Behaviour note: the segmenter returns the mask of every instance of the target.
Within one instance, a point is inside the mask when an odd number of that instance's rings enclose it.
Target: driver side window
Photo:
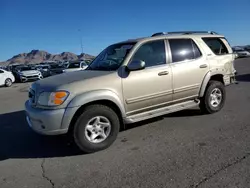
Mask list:
[[[132,58],[131,61],[136,60],[141,60],[145,62],[145,66],[148,67],[149,67],[166,64],[166,60],[165,45],[164,40],[156,40],[158,41],[154,41],[148,42],[139,47],[139,48],[135,53]]]

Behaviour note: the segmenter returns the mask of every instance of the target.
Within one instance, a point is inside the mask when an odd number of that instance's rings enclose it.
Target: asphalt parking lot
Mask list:
[[[38,188],[59,187],[86,188],[105,187],[109,188],[148,187],[171,187],[190,188],[195,187],[215,188],[219,187],[234,188],[245,188],[250,187],[250,64],[250,58],[237,60],[235,64],[238,74],[237,79],[240,84],[228,86],[226,104],[221,112],[211,115],[201,115],[198,109],[187,110],[129,126],[126,130],[120,133],[116,142],[108,149],[97,153],[86,155],[80,154],[69,145],[64,137],[46,137],[40,136],[30,130],[25,120],[24,102],[27,98],[27,91],[30,83],[20,84],[15,84],[10,88],[0,88],[0,188]]]

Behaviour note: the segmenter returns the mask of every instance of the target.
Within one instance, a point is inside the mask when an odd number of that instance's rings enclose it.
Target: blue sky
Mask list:
[[[84,52],[90,54],[97,55],[104,48],[111,43],[135,37],[148,36],[155,32],[163,31],[194,30],[213,30],[225,35],[232,45],[237,45],[250,44],[250,19],[249,15],[250,7],[250,0],[189,0],[176,0],[172,1],[162,0],[153,1],[141,0],[128,0],[124,1],[112,0],[70,0],[66,1],[60,0],[44,0],[40,1],[28,0],[0,0],[0,61],[6,60],[17,54],[30,51],[33,49],[45,50],[51,53],[60,53],[66,51],[73,52],[78,54],[81,52],[80,43],[80,39],[82,36]]]

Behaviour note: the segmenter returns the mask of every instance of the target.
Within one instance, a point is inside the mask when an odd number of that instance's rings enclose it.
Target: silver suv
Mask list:
[[[55,135],[68,133],[83,152],[90,153],[107,148],[115,141],[120,128],[127,124],[198,106],[205,113],[215,113],[222,109],[226,98],[225,86],[234,82],[234,69],[233,64],[235,55],[225,37],[214,32],[187,31],[183,32],[156,33],[149,37],[129,40],[110,45],[96,57],[86,70],[61,74],[38,81],[32,84],[29,94],[29,99],[25,104],[28,124],[36,132],[47,135]]]

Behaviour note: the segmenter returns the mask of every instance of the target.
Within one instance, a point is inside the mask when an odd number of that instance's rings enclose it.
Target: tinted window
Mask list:
[[[181,61],[194,59],[200,56],[201,56],[201,54],[198,48],[194,42],[190,39],[169,39],[169,42],[172,55],[172,61],[175,62],[179,62]],[[192,48],[195,47],[196,47],[196,49]]]
[[[203,40],[214,53],[214,54],[219,55],[227,54],[229,53],[228,50],[223,42],[218,38],[202,38]]]
[[[80,66],[80,62],[76,62],[74,63],[70,63],[68,67],[69,68],[79,68]]]
[[[0,73],[4,73],[4,71],[0,70]]]
[[[165,40],[158,40],[156,41],[148,42],[142,45],[135,53],[132,59],[133,60],[141,60],[145,61],[146,67],[156,66],[159,65],[166,64],[165,44],[164,41]]]
[[[21,67],[20,70],[23,71],[34,70],[34,68],[30,67]]]

